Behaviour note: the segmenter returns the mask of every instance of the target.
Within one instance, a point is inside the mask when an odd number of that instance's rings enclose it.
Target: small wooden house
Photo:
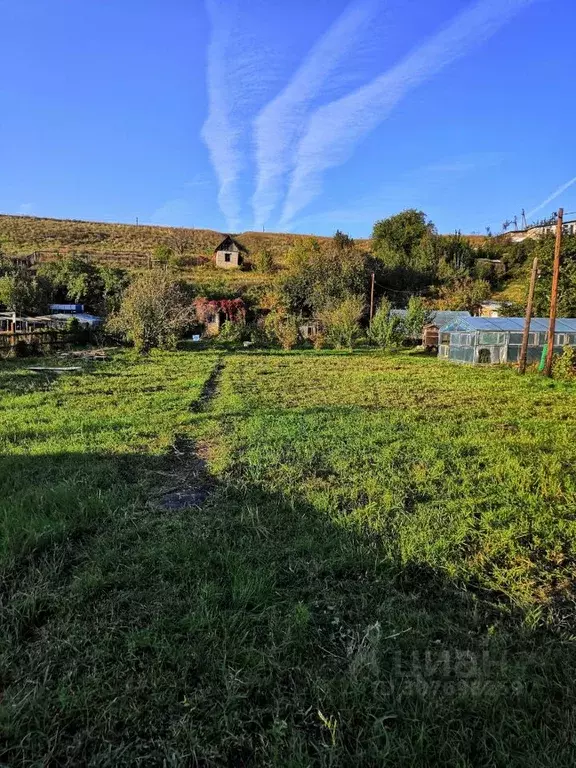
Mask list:
[[[229,235],[215,248],[215,263],[217,267],[227,269],[241,268],[244,261],[244,254],[248,252],[245,247]]]

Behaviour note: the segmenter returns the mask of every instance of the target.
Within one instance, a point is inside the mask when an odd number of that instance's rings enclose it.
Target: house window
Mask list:
[[[556,346],[564,346],[569,343],[568,342],[568,335],[566,334],[562,334],[562,333],[556,335]]]
[[[231,261],[231,254],[229,253],[225,253],[224,255],[224,259],[225,263],[230,263]]]

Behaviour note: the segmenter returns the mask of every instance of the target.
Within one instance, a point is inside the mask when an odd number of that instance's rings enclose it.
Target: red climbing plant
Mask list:
[[[219,312],[223,312],[229,322],[235,322],[244,321],[246,316],[246,307],[243,300],[239,298],[235,299],[229,299],[211,300],[202,297],[195,300],[195,308],[197,317],[202,323],[206,323],[208,320]]]

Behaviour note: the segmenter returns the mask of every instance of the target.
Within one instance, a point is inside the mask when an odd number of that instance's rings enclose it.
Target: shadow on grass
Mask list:
[[[226,481],[208,477],[202,460],[190,461],[191,446],[178,445],[174,456],[67,454],[0,458],[0,513],[5,525],[2,533],[0,759],[9,765],[326,766],[434,765],[573,766],[574,696],[571,682],[576,668],[571,648],[548,631],[529,631],[520,613],[455,586],[441,573],[421,563],[404,565],[383,556],[380,539],[340,528],[299,499],[288,499],[233,477]],[[204,490],[199,505],[167,509],[163,500],[186,488]]]

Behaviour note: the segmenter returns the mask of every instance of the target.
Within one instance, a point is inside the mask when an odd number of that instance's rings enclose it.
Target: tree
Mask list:
[[[558,317],[576,317],[576,235],[564,235],[562,242],[562,252],[558,296]],[[545,317],[549,315],[554,254],[555,238],[552,234],[538,240],[531,256],[538,258],[540,276],[536,285],[534,304],[534,312],[536,316]]]
[[[436,233],[433,223],[428,221],[425,213],[414,209],[408,209],[398,214],[376,222],[373,229],[373,235],[374,247],[376,252],[384,245],[396,252],[401,254],[410,259],[415,248],[424,239]]]
[[[438,303],[440,309],[460,311],[466,310],[472,313],[484,301],[490,298],[491,292],[491,288],[489,283],[483,280],[475,280],[470,277],[464,277],[455,280],[452,284],[447,285],[440,288],[440,297]]]
[[[47,312],[53,290],[51,282],[43,276],[37,276],[25,269],[17,269],[6,272],[0,279],[0,304],[4,305],[7,310],[16,312],[20,314],[41,314]]]
[[[474,264],[477,253],[466,238],[462,237],[461,233],[437,238],[436,246],[439,262],[450,267],[452,272],[469,270]]]
[[[135,279],[124,293],[119,310],[109,320],[108,327],[111,332],[123,334],[135,347],[140,352],[146,352],[153,348],[171,348],[186,329],[192,325],[195,316],[193,307],[180,287],[163,271],[154,270],[146,272]]]
[[[174,229],[170,235],[168,244],[173,253],[175,254],[180,258],[184,257],[193,248],[194,242],[189,230],[183,229]]]
[[[382,278],[393,290],[406,290],[411,291],[430,285],[435,280],[438,257],[436,250],[437,233],[432,222],[427,221],[426,215],[420,211],[411,209],[375,223],[373,230],[373,251],[378,260],[382,263],[384,270]]]
[[[323,247],[313,240],[298,246],[291,251],[288,261],[288,273],[280,285],[280,296],[283,303],[291,313],[306,316],[314,315],[328,307],[337,304],[350,296],[367,296],[370,281],[371,265],[369,256],[360,249],[354,246],[342,247],[333,243]]]
[[[408,305],[405,326],[407,334],[413,337],[418,337],[422,332],[424,326],[431,322],[432,317],[432,313],[422,298],[418,297],[410,297]]]
[[[91,309],[95,310],[101,305],[103,294],[103,283],[97,267],[87,258],[75,254],[71,256],[61,257],[56,261],[41,266],[39,272],[52,281],[56,292],[64,299],[85,304]]]
[[[325,332],[326,340],[338,348],[345,347],[352,349],[355,341],[360,334],[360,320],[365,308],[364,298],[360,296],[351,296],[339,302],[325,307],[318,315]]]
[[[391,315],[391,307],[389,302],[383,298],[372,320],[368,333],[369,340],[381,349],[392,349],[401,345],[406,336],[406,330],[402,318],[396,315]]]
[[[37,273],[49,280],[53,286],[53,292],[60,300],[84,304],[88,310],[100,314],[105,314],[117,308],[122,292],[127,286],[129,282],[128,272],[119,268],[108,267],[94,264],[88,257],[75,254],[71,256],[60,256],[56,261],[41,265]]]
[[[104,301],[106,313],[116,311],[119,307],[122,295],[130,283],[130,279],[127,272],[123,269],[110,267],[99,267],[99,273],[102,283],[102,296]]]
[[[333,238],[333,243],[335,247],[341,250],[354,247],[355,244],[353,239],[349,235],[337,230]]]

